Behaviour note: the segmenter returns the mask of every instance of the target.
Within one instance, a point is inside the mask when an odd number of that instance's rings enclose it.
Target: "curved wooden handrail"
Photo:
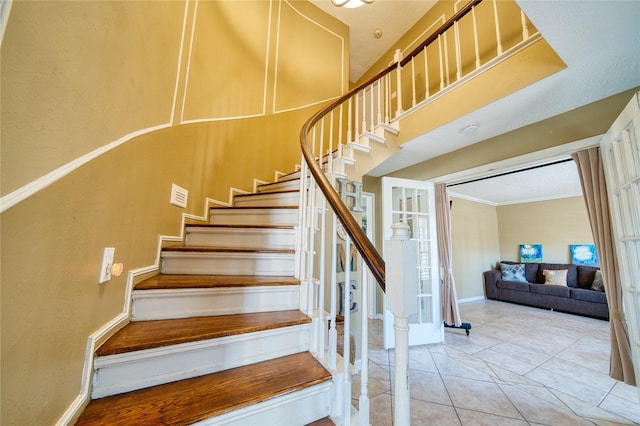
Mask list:
[[[414,57],[421,53],[424,48],[434,41],[457,21],[470,12],[475,5],[479,4],[483,0],[472,0],[443,24],[423,42],[399,63],[395,62],[385,69],[357,86],[341,97],[323,108],[311,117],[304,125],[301,131],[300,138],[301,150],[306,163],[317,184],[358,251],[367,265],[383,291],[386,291],[385,274],[385,262],[381,255],[366,235],[338,194],[335,190],[317,162],[312,151],[307,142],[307,135],[315,124],[337,107],[376,81],[398,68],[398,65],[404,66]]]

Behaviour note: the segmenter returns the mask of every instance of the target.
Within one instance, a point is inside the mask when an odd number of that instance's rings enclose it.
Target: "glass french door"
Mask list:
[[[624,311],[627,322],[634,369],[637,383],[640,383],[640,141],[640,91],[633,98],[600,142],[608,190],[612,221],[622,288]],[[640,386],[638,392],[640,396]]]
[[[418,265],[417,284],[418,312],[409,317],[409,346],[441,342],[444,338],[444,329],[442,319],[440,289],[440,279],[437,246],[434,185],[428,182],[385,177],[382,180],[382,213],[383,237],[385,241],[392,237],[392,224],[402,222],[410,226],[410,239],[418,241]],[[384,348],[394,348],[394,333],[393,328],[394,318],[390,311],[385,309],[384,316]]]

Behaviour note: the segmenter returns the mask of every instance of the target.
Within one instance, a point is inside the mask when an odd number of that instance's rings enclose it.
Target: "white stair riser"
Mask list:
[[[215,417],[210,418],[194,424],[199,426],[220,425],[248,426],[305,425],[329,415],[331,402],[331,382],[327,382],[302,390],[279,396],[263,402],[255,404]]]
[[[289,225],[294,226],[298,224],[298,209],[264,209],[256,208],[254,209],[244,209],[240,210],[234,209],[215,209],[211,211],[209,223],[219,225]]]
[[[294,192],[272,193],[267,192],[243,196],[236,196],[234,199],[234,205],[238,207],[257,207],[280,206],[295,206],[299,205],[299,191]]]
[[[249,228],[216,228],[194,227],[186,227],[185,245],[190,246],[204,246],[222,248],[261,249],[272,249],[279,250],[283,249],[292,250],[295,248],[295,229],[271,229]]]
[[[299,179],[292,179],[290,180],[286,180],[279,182],[266,185],[261,185],[257,187],[258,193],[265,193],[281,191],[298,190],[300,186],[300,182]]]
[[[205,274],[228,275],[254,275],[277,276],[293,276],[295,272],[295,255],[288,253],[232,253],[182,252],[162,252],[161,274]]]
[[[289,310],[296,310],[299,306],[300,285],[288,285],[286,286],[233,287],[206,289],[178,289],[133,291],[132,321],[139,321],[221,315]]]
[[[92,398],[98,398],[153,386],[207,374],[297,353],[308,350],[309,344],[309,326],[307,324],[251,333],[140,351],[132,353],[113,355],[96,358],[94,365],[94,376]]]

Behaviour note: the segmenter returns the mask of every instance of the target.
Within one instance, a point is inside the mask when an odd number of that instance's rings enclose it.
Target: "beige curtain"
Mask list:
[[[437,235],[439,254],[443,274],[442,279],[442,295],[443,319],[446,324],[458,327],[462,324],[459,312],[452,267],[451,221],[450,210],[450,204],[446,184],[439,183],[435,185],[436,220],[437,224]]]
[[[611,345],[610,368],[610,376],[615,379],[635,386],[635,378],[631,355],[628,330],[622,307],[622,293],[611,222],[609,212],[608,197],[602,160],[599,147],[578,152],[572,156],[577,165],[594,240],[600,263],[610,316]]]

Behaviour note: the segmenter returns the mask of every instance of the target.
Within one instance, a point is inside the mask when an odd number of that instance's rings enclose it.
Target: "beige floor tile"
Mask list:
[[[410,348],[409,353],[409,368],[413,370],[425,371],[426,372],[437,373],[438,371],[434,361],[429,351],[428,347],[424,346],[422,347]]]
[[[371,426],[391,426],[392,424],[393,413],[392,415],[391,396],[388,394],[383,394],[370,399],[370,411],[369,420]]]
[[[413,399],[445,405],[452,405],[450,398],[439,374],[435,373],[430,373],[421,371],[411,370],[409,376],[410,397]]]
[[[486,362],[499,365],[504,369],[520,375],[525,375],[536,368],[536,365],[525,362],[496,350],[492,348],[480,352],[475,356]]]
[[[521,415],[511,402],[505,395],[497,384],[483,381],[468,379],[459,377],[445,376],[443,380],[454,407],[512,418],[523,420]]]
[[[625,399],[613,395],[609,395],[600,403],[599,407],[610,412],[616,413],[620,416],[636,423],[640,425],[640,404],[635,404]]]
[[[609,422],[616,424],[633,424],[633,422],[592,404],[589,404],[579,399],[555,390],[550,390],[557,398],[577,415],[590,420],[591,421],[598,421],[598,423]]]
[[[444,376],[459,377],[484,381],[492,381],[491,375],[481,372],[476,369],[469,366],[469,364],[459,360],[451,358],[442,354],[432,354],[435,363],[441,376],[446,377]]]
[[[635,404],[640,403],[639,396],[638,388],[633,386],[628,385],[622,382],[616,382],[616,383],[610,393],[610,395],[614,395],[621,398],[625,399]]]
[[[462,409],[456,409],[458,415],[463,426],[526,426],[528,425],[527,421],[510,418],[498,416],[486,413]]]
[[[606,396],[616,383],[615,380],[610,378],[607,373],[594,371],[575,362],[556,358],[552,358],[533,371],[526,376],[540,382],[542,378],[546,378],[545,384],[563,392],[593,404],[598,404],[600,400]]]
[[[548,398],[541,398],[531,393],[514,386],[508,385],[500,385],[501,389],[525,419],[530,422],[551,425],[587,425],[591,424],[589,421],[582,419],[565,406],[549,402]]]
[[[550,359],[551,355],[549,355],[548,351],[543,350],[538,346],[524,346],[513,341],[504,342],[494,346],[490,350],[500,353],[513,359],[529,365],[537,366],[545,362]]]
[[[415,426],[420,425],[456,426],[460,426],[461,424],[455,409],[451,406],[438,404],[412,399],[410,403],[410,415],[411,425]]]

